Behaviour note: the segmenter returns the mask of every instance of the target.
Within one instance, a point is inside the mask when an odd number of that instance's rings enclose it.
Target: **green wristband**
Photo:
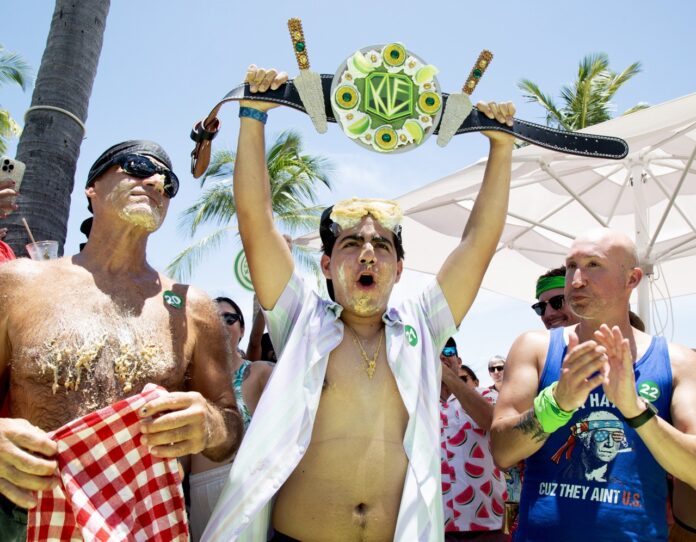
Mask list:
[[[534,399],[534,413],[542,428],[545,433],[552,433],[567,423],[577,409],[570,411],[565,411],[560,408],[554,397],[553,392],[558,382],[554,382],[540,392],[538,396]]]

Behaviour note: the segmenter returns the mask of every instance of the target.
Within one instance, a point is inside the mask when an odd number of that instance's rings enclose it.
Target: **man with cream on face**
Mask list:
[[[322,270],[328,282],[331,300],[323,299],[307,288],[295,270],[289,249],[273,220],[265,160],[264,129],[268,111],[278,104],[250,100],[240,103],[241,122],[234,182],[239,228],[256,293],[264,310],[279,360],[235,461],[229,478],[202,540],[265,540],[270,522],[274,529],[273,540],[360,540],[443,541],[444,529],[441,496],[438,404],[440,385],[440,352],[471,306],[500,236],[507,207],[513,138],[501,132],[484,133],[490,139],[490,154],[482,188],[458,247],[450,254],[433,283],[422,293],[396,307],[388,307],[391,293],[403,270],[400,208],[392,201],[356,198],[340,202],[323,212],[320,228],[323,243]],[[287,74],[251,67],[246,75],[253,91],[263,92],[287,81]],[[479,103],[478,108],[488,116],[511,125],[515,107],[511,104]]]

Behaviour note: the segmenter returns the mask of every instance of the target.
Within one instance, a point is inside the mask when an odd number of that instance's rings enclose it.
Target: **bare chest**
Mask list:
[[[364,358],[348,336],[331,354],[328,363],[327,370],[314,429],[313,440],[320,439],[326,434],[326,438],[335,438],[341,434],[371,438],[377,433],[382,437],[401,443],[408,419],[406,411],[393,374],[387,362],[385,344],[381,345],[379,354],[374,365],[374,373],[370,367],[370,361],[374,356],[374,351],[366,347],[367,359]]]
[[[13,308],[8,330],[12,346],[10,392],[13,415],[27,418],[42,427],[53,429],[70,420],[140,391],[147,382],[154,382],[170,389],[182,389],[187,365],[185,312],[181,309],[178,313],[169,309],[160,296],[144,298],[125,307],[97,289],[88,287],[77,288],[68,283],[40,292],[25,304]]]

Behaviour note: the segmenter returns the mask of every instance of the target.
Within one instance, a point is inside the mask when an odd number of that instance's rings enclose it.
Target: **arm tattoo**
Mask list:
[[[536,442],[542,443],[550,437],[550,433],[545,433],[535,415],[533,407],[523,414],[519,422],[513,427],[516,429],[527,435],[531,435]]]

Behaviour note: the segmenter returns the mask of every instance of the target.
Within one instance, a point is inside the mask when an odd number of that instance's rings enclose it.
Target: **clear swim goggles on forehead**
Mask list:
[[[331,232],[337,237],[342,231],[356,226],[364,217],[370,215],[386,229],[390,230],[399,238],[401,234],[401,222],[403,215],[401,208],[395,201],[378,199],[365,199],[353,198],[336,203],[333,208],[330,217],[333,223],[330,227]]]

